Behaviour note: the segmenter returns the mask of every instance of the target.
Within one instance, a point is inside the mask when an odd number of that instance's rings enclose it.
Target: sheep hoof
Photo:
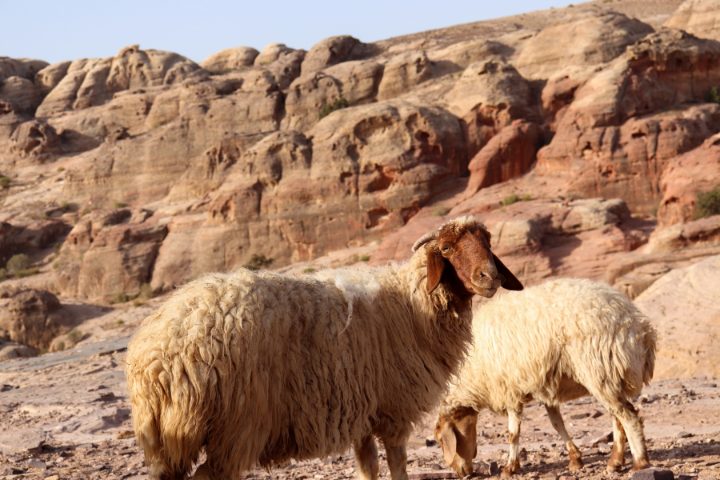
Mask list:
[[[621,462],[616,462],[610,461],[612,462],[608,462],[606,469],[607,473],[611,474],[616,473],[620,471],[623,465]]]
[[[647,468],[651,466],[649,462],[646,458],[642,458],[635,461],[634,461],[632,469],[634,471],[642,470]]]
[[[517,473],[519,469],[519,466],[516,461],[515,463],[506,465],[501,469],[501,473],[500,477],[503,478],[508,478],[512,477],[515,473]]]

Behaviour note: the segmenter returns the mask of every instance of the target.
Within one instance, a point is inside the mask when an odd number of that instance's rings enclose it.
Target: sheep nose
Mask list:
[[[484,268],[480,267],[476,268],[473,274],[473,279],[477,281],[484,280],[495,280],[498,276],[498,270],[494,264],[490,264]]]

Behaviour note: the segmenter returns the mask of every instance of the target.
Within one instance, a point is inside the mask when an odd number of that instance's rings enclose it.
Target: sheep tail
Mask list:
[[[655,364],[657,335],[655,330],[647,320],[644,323],[645,328],[644,343],[646,354],[643,369],[643,381],[645,385],[649,384],[653,377]]]

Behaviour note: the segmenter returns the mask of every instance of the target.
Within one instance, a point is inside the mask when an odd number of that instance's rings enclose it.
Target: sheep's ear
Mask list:
[[[457,438],[453,427],[449,423],[445,423],[442,428],[440,435],[441,444],[443,452],[444,459],[447,465],[452,465],[457,451]]]
[[[503,263],[497,256],[493,254],[493,259],[497,269],[501,277],[501,283],[502,287],[508,290],[513,290],[517,291],[525,289],[522,284],[515,276]]]
[[[429,295],[431,293],[436,289],[440,282],[445,264],[445,262],[441,254],[435,248],[427,248],[427,267],[426,290]]]

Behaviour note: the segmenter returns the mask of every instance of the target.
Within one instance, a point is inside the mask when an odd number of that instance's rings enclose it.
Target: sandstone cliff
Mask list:
[[[198,64],[177,54],[129,46],[112,58],[76,60],[49,65],[42,61],[4,58],[0,63],[0,145],[2,260],[24,252],[41,273],[37,285],[66,297],[108,302],[168,290],[206,272],[258,265],[277,268],[293,263],[307,264],[328,253],[382,242],[370,256],[373,263],[406,256],[404,247],[415,233],[457,213],[481,213],[498,233],[498,247],[517,257],[527,281],[561,273],[602,276],[601,265],[615,255],[624,266],[648,240],[657,222],[665,229],[695,219],[696,195],[716,188],[720,175],[713,136],[720,131],[720,106],[712,95],[720,88],[720,45],[709,33],[715,12],[710,2],[657,0],[649,3],[605,1],[450,28],[368,44],[350,36],[331,37],[304,51],[276,43],[262,49],[235,47],[220,51]],[[569,227],[565,217],[581,219],[582,228]],[[606,220],[586,220],[596,213]],[[712,229],[703,238],[716,239]],[[715,248],[709,239],[701,247]]]

